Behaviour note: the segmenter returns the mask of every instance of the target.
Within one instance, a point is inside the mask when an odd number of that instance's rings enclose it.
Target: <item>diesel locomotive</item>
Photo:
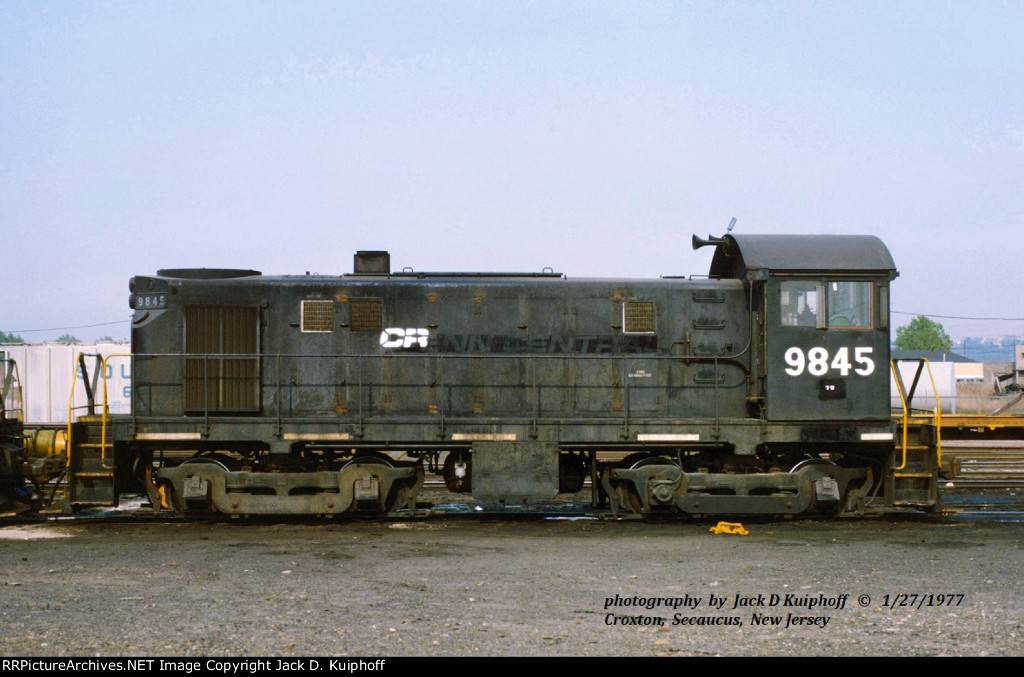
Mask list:
[[[589,501],[618,515],[858,514],[880,491],[893,454],[895,430],[890,408],[889,291],[897,272],[886,246],[874,236],[726,235],[693,240],[693,246],[715,248],[708,276],[649,279],[573,279],[559,273],[393,272],[387,251],[357,252],[352,274],[271,276],[252,270],[172,269],[132,278],[131,414],[84,417],[69,464],[69,504],[77,508],[109,501],[111,495],[142,486],[159,509],[226,514],[377,515],[414,510],[426,476],[440,475],[449,491],[467,493],[482,504],[540,504],[589,489]]]

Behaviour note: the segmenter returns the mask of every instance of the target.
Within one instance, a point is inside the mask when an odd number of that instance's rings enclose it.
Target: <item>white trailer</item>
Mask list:
[[[86,367],[89,387],[94,389],[95,413],[100,414],[106,391],[108,413],[130,413],[131,373],[130,346],[126,343],[101,342],[86,344],[43,343],[37,344],[0,344],[0,356],[16,361],[21,390],[25,424],[44,424],[67,423],[69,416],[76,418],[87,413],[88,387],[79,364],[79,357],[83,357]]]

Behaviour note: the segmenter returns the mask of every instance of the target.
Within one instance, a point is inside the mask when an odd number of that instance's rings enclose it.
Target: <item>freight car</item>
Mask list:
[[[589,486],[593,504],[620,515],[857,514],[879,492],[890,492],[894,431],[889,402],[889,291],[897,272],[886,246],[873,236],[728,235],[693,240],[693,247],[714,246],[709,276],[650,279],[572,279],[558,273],[392,272],[387,252],[357,252],[351,275],[266,276],[254,270],[174,269],[132,278],[132,412],[82,420],[69,471],[69,503],[74,509],[107,502],[133,487],[144,487],[156,507],[233,515],[389,513],[414,509],[426,472],[440,473],[449,489],[491,504],[543,503]]]

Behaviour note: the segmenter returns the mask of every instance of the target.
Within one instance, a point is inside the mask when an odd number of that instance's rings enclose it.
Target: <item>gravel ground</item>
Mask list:
[[[564,519],[482,519],[464,517],[386,522],[226,522],[61,520],[0,528],[0,656],[186,656],[190,657],[351,656],[1022,656],[1022,524],[928,518],[746,524],[750,535],[715,535],[705,523],[678,524]],[[708,608],[712,596],[722,608]]]

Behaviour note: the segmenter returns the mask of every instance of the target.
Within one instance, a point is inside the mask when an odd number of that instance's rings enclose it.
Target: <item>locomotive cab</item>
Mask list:
[[[833,422],[837,425],[879,422],[887,426],[890,416],[888,391],[889,337],[889,283],[898,275],[888,250],[878,238],[867,236],[804,236],[732,235],[707,242],[718,246],[711,267],[712,276],[742,278],[753,290],[752,311],[757,312],[761,339],[755,346],[755,365],[762,365],[757,374],[756,398],[764,405],[763,416],[767,421]]]
[[[824,512],[858,512],[882,475],[894,438],[889,406],[889,284],[897,275],[891,256],[880,240],[865,236],[730,235],[706,240],[694,239],[694,247],[716,246],[710,272],[711,279],[743,281],[751,324],[748,369],[747,419],[725,423],[718,437],[726,446],[714,454],[720,463],[692,473],[638,468],[612,471],[620,486],[632,483],[628,493],[639,497],[640,512],[651,512],[659,502],[689,513],[722,514]],[[674,489],[660,501],[655,490],[669,486]],[[745,468],[739,473],[724,472],[728,467]]]
[[[806,276],[777,274],[770,277],[766,289],[767,378],[764,388],[775,396],[768,400],[766,416],[770,420],[828,421],[833,420],[887,420],[889,416],[889,399],[880,396],[888,382],[889,338],[887,315],[888,280],[871,274],[853,278],[849,273],[823,272]]]

